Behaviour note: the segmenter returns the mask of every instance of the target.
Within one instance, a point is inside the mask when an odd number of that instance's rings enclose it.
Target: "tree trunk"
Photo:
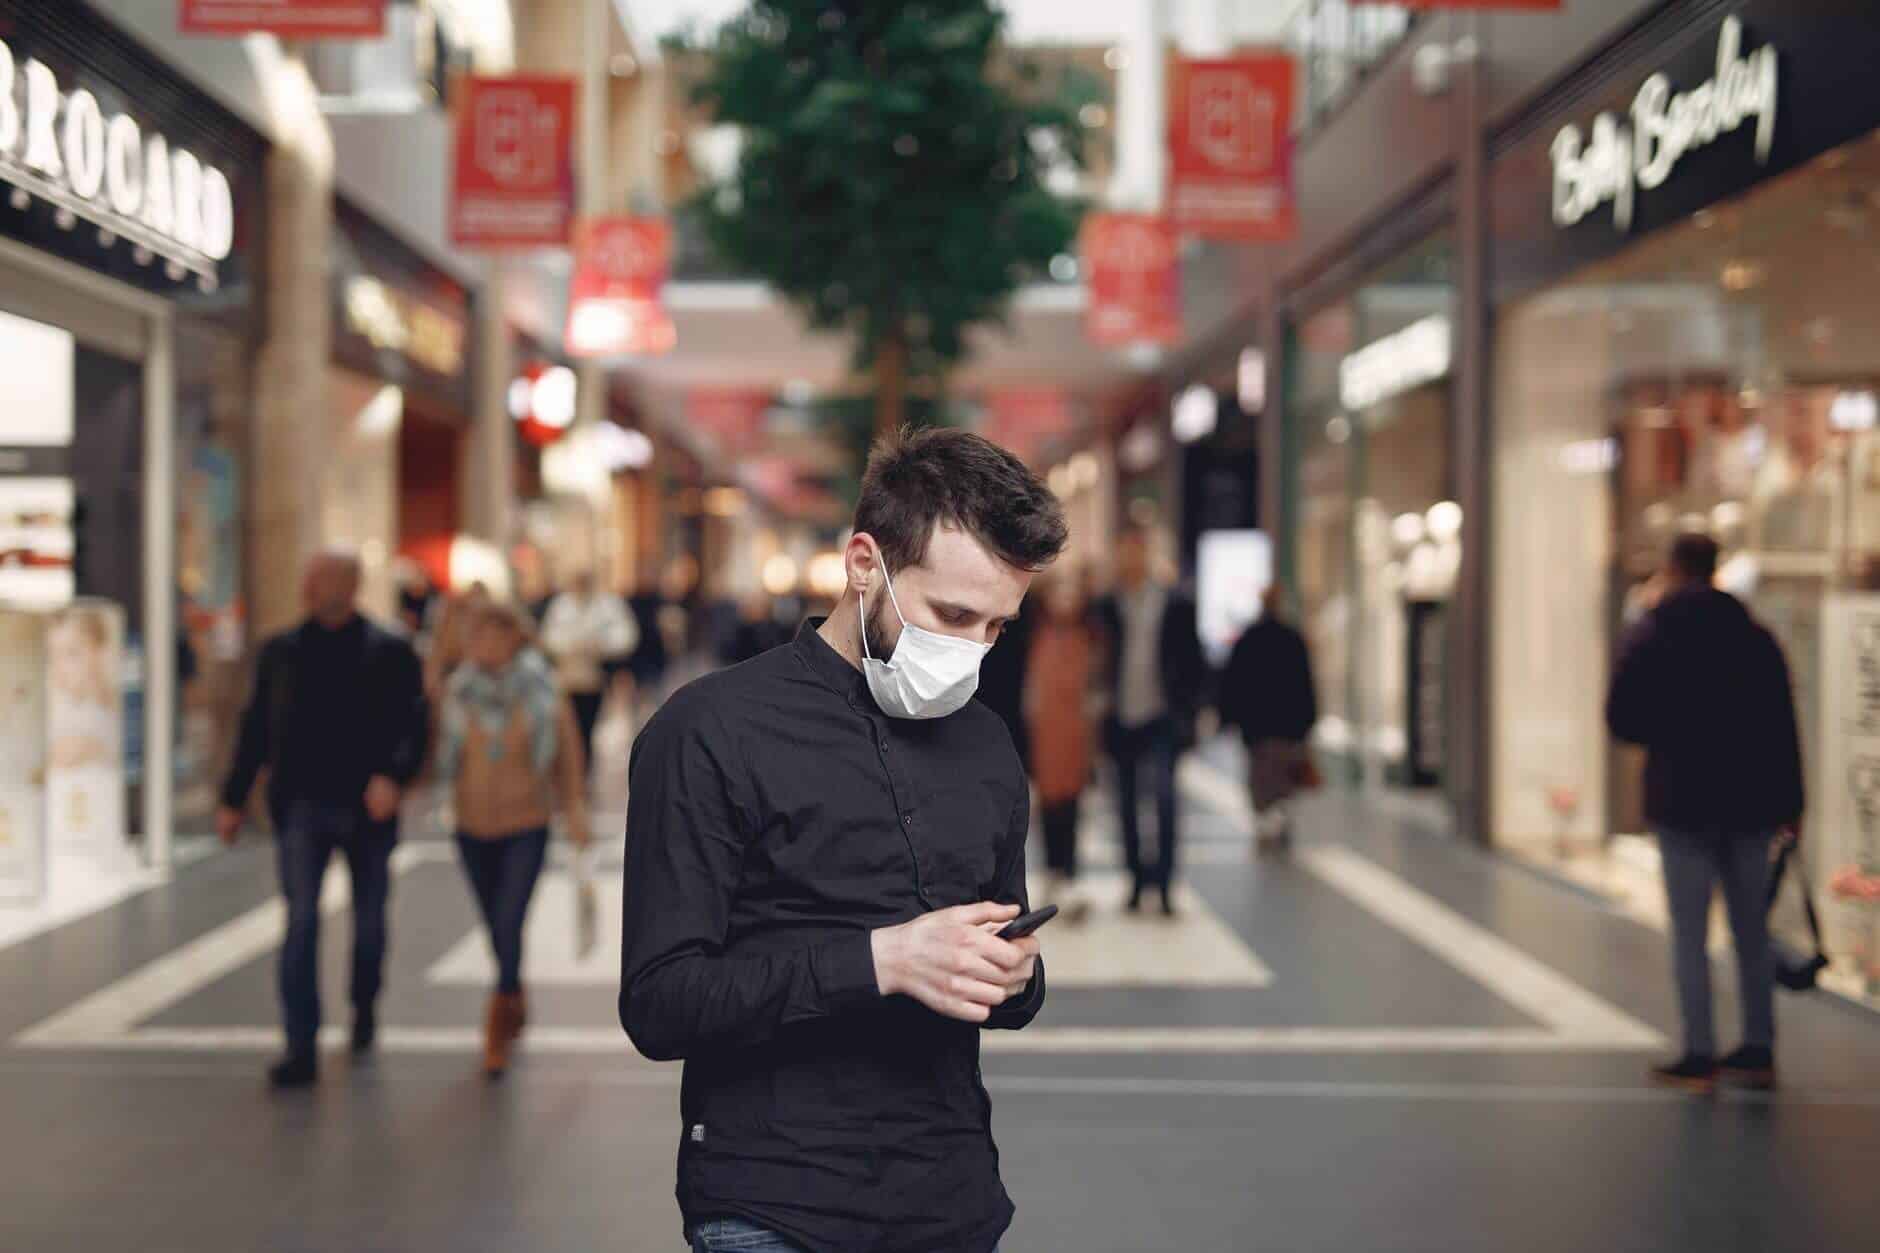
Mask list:
[[[907,345],[903,335],[898,329],[884,336],[877,350],[875,370],[876,439],[882,439],[896,434],[906,422],[907,372]]]

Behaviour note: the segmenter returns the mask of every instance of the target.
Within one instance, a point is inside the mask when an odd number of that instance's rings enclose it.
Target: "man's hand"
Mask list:
[[[364,794],[364,804],[369,817],[376,822],[387,822],[397,816],[401,799],[401,787],[388,776],[375,775],[369,781]]]
[[[1004,941],[997,938],[995,931],[1020,914],[1018,906],[984,902],[927,913],[902,925],[875,930],[871,936],[877,982],[883,996],[906,994],[940,1015],[972,1023],[985,1023],[992,1009],[1023,990],[1032,977],[1038,953],[1037,940]]]
[[[215,814],[215,826],[218,837],[225,846],[233,847],[239,838],[241,828],[243,824],[243,815],[241,810],[225,805],[217,806]]]

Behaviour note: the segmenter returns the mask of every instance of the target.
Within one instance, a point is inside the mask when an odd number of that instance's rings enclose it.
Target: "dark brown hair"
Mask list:
[[[1669,562],[1672,569],[1686,578],[1701,581],[1709,581],[1714,577],[1719,557],[1719,547],[1713,539],[1701,533],[1687,532],[1676,537],[1670,549]]]
[[[922,563],[935,525],[948,524],[966,531],[1010,565],[1029,571],[1040,570],[1057,558],[1067,541],[1067,528],[1059,502],[1042,480],[1014,455],[978,435],[956,428],[909,429],[875,444],[864,475],[854,521],[855,531],[874,537],[891,572]]]

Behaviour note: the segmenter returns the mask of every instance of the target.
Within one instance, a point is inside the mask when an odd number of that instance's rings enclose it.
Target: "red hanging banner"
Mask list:
[[[687,423],[712,435],[727,454],[737,455],[753,448],[765,430],[767,414],[772,404],[771,393],[764,389],[699,387],[691,389],[687,394],[685,414]]]
[[[1292,179],[1291,120],[1295,69],[1290,55],[1275,54],[1231,59],[1180,62],[1172,73],[1169,213],[1178,231],[1214,238],[1241,241],[1279,241],[1291,238],[1295,227]]]
[[[671,263],[671,229],[664,219],[619,217],[581,221],[575,231],[575,260],[564,339],[571,356],[652,355],[668,352],[676,345],[676,329],[659,300]]]
[[[1093,342],[1107,346],[1140,343],[1171,344],[1182,337],[1178,240],[1173,226],[1165,219],[1148,215],[1098,214],[1087,217],[1079,240],[1088,298],[1085,320],[1086,332]]]
[[[385,34],[385,0],[180,0],[178,23],[180,32],[188,35],[233,36],[251,33],[270,33],[285,38],[379,38]]]
[[[483,77],[467,79],[456,119],[451,235],[454,244],[470,248],[565,246],[568,241],[573,197],[572,146],[576,85],[572,77]]]

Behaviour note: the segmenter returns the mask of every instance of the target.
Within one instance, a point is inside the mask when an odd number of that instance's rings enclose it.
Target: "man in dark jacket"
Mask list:
[[[1257,818],[1257,835],[1262,842],[1285,844],[1291,839],[1291,817],[1286,802],[1310,779],[1312,768],[1307,741],[1317,720],[1316,692],[1304,635],[1280,617],[1284,591],[1276,581],[1265,590],[1263,615],[1243,632],[1232,652],[1223,678],[1218,702],[1223,725],[1239,726],[1247,749],[1250,789]]]
[[[303,594],[309,616],[300,626],[269,639],[261,649],[255,682],[217,814],[218,833],[227,845],[237,840],[249,794],[262,767],[269,769],[267,800],[277,837],[279,873],[289,919],[278,968],[288,1051],[269,1074],[276,1088],[305,1087],[317,1078],[316,1046],[321,1017],[317,955],[321,887],[328,862],[337,850],[347,860],[352,884],[354,939],[351,986],[354,1052],[363,1054],[372,1047],[385,947],[390,867],[402,791],[422,766],[428,732],[420,664],[410,645],[357,613],[360,566],[349,554],[330,552],[314,556],[304,573]]]
[[[1645,811],[1661,843],[1686,1048],[1684,1057],[1653,1072],[1663,1082],[1708,1091],[1719,1077],[1763,1088],[1774,1083],[1773,959],[1766,921],[1766,896],[1772,840],[1797,834],[1804,804],[1800,746],[1789,675],[1779,644],[1733,596],[1712,587],[1719,549],[1702,534],[1678,537],[1662,577],[1666,593],[1623,642],[1608,701],[1607,720],[1614,737],[1646,748]],[[1744,1046],[1716,1061],[1706,937],[1710,899],[1721,880],[1737,954],[1744,1020]]]
[[[621,1023],[649,1059],[684,1059],[677,1192],[688,1237],[698,1253],[881,1250],[992,1253],[1015,1211],[1002,1183],[980,1064],[980,1031],[1025,1027],[1046,997],[1038,937],[1000,939],[995,932],[1026,909],[1027,780],[996,716],[971,698],[985,652],[1015,615],[1034,574],[1057,557],[1067,532],[1056,498],[1020,461],[975,434],[934,427],[880,443],[869,461],[844,557],[845,591],[831,618],[805,625],[791,645],[685,685],[649,721],[632,750],[624,880]]]
[[[1179,829],[1175,772],[1179,754],[1192,746],[1208,673],[1199,639],[1194,601],[1178,588],[1158,577],[1151,567],[1156,537],[1145,528],[1132,528],[1119,537],[1115,554],[1117,591],[1097,604],[1096,618],[1102,630],[1112,702],[1105,726],[1105,744],[1116,768],[1125,862],[1134,880],[1128,908],[1138,910],[1145,885],[1159,888],[1164,914],[1173,915],[1172,886]],[[1158,816],[1159,856],[1152,870],[1141,857],[1138,803],[1140,776],[1146,768]]]

